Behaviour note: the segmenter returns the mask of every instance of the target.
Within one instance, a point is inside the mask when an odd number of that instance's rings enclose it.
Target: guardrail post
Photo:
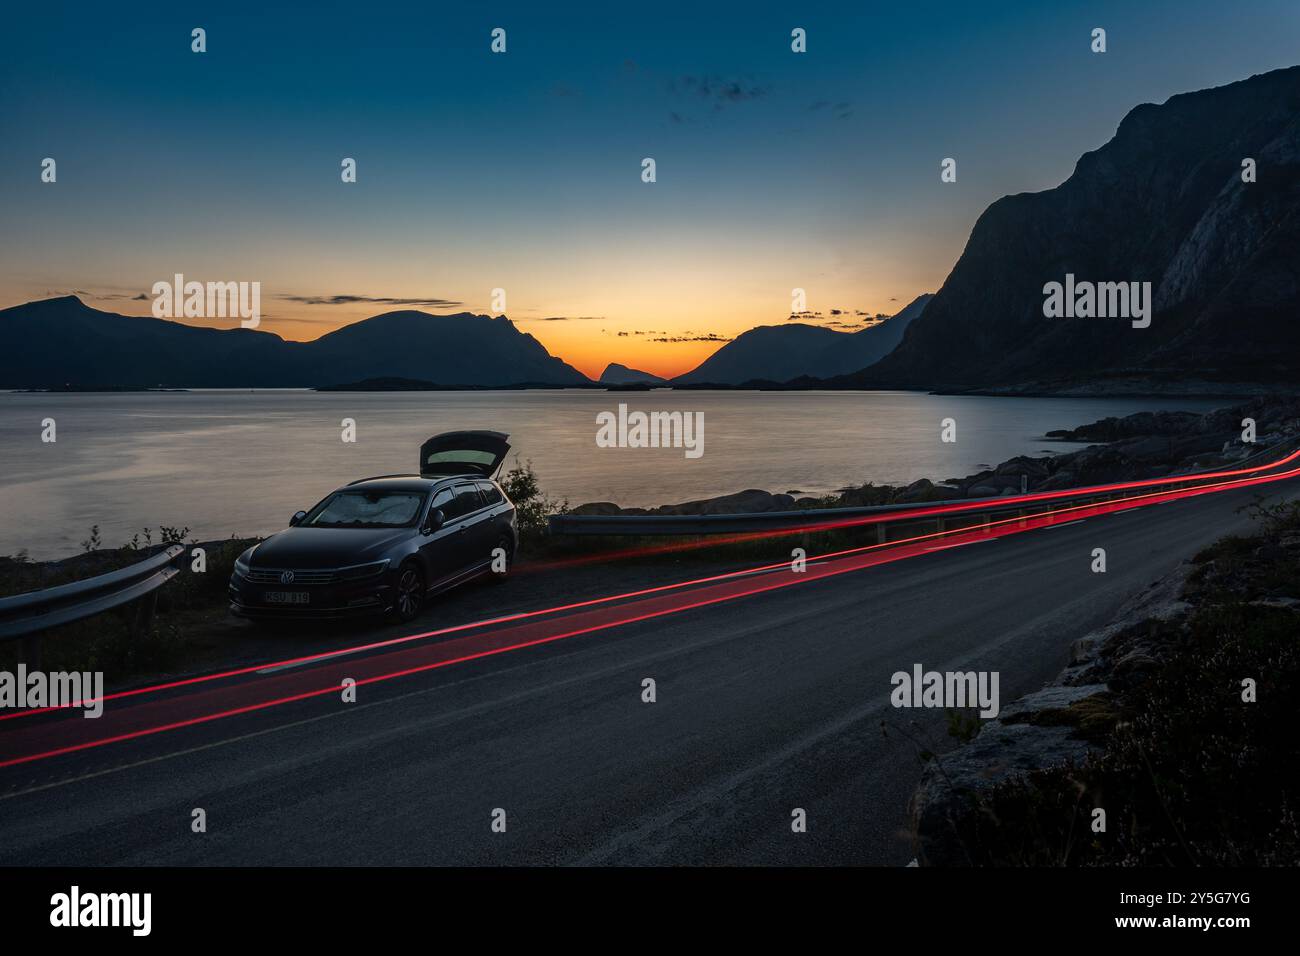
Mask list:
[[[984,513],[980,515],[980,521],[986,534],[991,532],[991,515],[988,513]]]
[[[157,605],[157,589],[140,598],[135,603],[129,632],[132,639],[137,639],[146,633],[153,621]]]
[[[887,543],[887,525],[883,522],[877,524],[877,544],[883,544]]]

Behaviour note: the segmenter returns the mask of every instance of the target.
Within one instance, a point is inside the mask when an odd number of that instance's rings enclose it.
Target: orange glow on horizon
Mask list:
[[[595,381],[611,362],[667,379],[689,372],[742,333],[756,327],[790,324],[782,295],[730,296],[687,279],[669,292],[622,288],[619,296],[592,289],[576,289],[563,306],[551,303],[509,310],[506,315],[520,333],[532,335],[547,351]],[[260,330],[294,342],[314,341],[339,329],[391,311],[411,310],[441,315],[461,313],[492,314],[487,305],[468,302],[456,309],[385,303],[374,299],[335,305],[306,304],[263,291]],[[116,294],[90,292],[77,295],[87,306],[106,312],[151,318],[151,303]],[[865,310],[833,315],[829,309],[804,322],[846,329],[866,327]],[[0,309],[67,293],[10,289]],[[169,320],[196,327],[231,328],[229,321],[177,317]],[[845,303],[882,298],[846,292],[835,297]],[[604,310],[591,303],[617,300],[618,310]],[[892,298],[879,303],[895,312],[904,303]]]

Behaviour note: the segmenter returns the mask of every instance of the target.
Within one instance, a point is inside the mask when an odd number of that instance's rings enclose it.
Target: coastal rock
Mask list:
[[[679,515],[741,514],[793,510],[795,500],[788,494],[773,494],[759,489],[748,489],[740,492],[715,498],[692,501],[651,509],[650,514]]]
[[[596,502],[581,504],[569,512],[575,515],[688,515],[743,514],[795,510],[795,499],[787,494],[773,494],[759,489],[750,489],[718,497],[661,506],[652,509],[622,508],[611,502]]]
[[[584,516],[610,516],[628,513],[612,502],[590,502],[578,506],[571,509],[570,514]]]
[[[900,492],[894,500],[898,503],[907,503],[928,500],[934,497],[937,486],[932,481],[923,478],[909,485]]]
[[[1002,782],[1045,766],[1082,760],[1089,750],[1088,745],[1065,726],[1037,726],[1026,723],[1004,723],[996,720],[988,723],[972,742],[933,760],[927,766],[911,802],[910,813],[914,834],[914,847],[918,861],[924,866],[963,866],[971,863],[958,836],[962,819],[977,807],[981,795]]]

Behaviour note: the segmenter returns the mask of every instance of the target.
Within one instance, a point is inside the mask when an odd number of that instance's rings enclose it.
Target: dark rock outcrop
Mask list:
[[[763,490],[749,489],[744,491],[718,497],[662,506],[651,509],[628,508],[622,509],[612,503],[606,502],[587,503],[572,509],[569,513],[575,515],[689,515],[742,514],[794,510],[795,499],[789,494],[772,494]]]
[[[1053,190],[1007,196],[992,204],[976,222],[962,256],[921,317],[909,327],[897,349],[872,368],[825,383],[835,387],[1016,388],[1027,391],[1106,391],[1110,379],[1123,379],[1129,391],[1146,381],[1256,382],[1294,389],[1300,378],[1300,172],[1300,68],[1292,66],[1217,88],[1175,96],[1161,105],[1139,105],[1124,118],[1111,142],[1081,157],[1072,176]],[[1064,280],[1067,273],[1091,282],[1152,282],[1154,313],[1150,328],[1134,328],[1123,318],[1045,318],[1043,285]],[[1242,182],[1243,159],[1256,161],[1258,182]]]

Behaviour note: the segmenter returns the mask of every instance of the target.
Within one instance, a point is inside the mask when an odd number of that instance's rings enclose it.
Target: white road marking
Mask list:
[[[981,543],[999,539],[991,538],[986,538],[944,545],[936,547],[932,547],[924,549],[926,552],[930,552],[947,550],[967,545]]]
[[[257,669],[256,674],[260,675],[271,674],[325,662],[337,658],[376,649],[372,647],[353,647],[325,653],[307,660],[294,661]]]
[[[1082,523],[1086,520],[1081,518],[1073,521],[1057,524],[1052,524],[1043,526],[1043,529],[1048,530],[1066,527]]]

